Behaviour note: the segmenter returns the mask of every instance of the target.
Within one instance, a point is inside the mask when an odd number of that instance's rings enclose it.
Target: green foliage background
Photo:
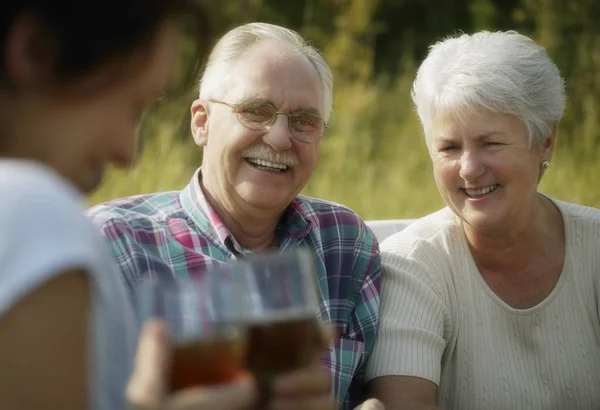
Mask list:
[[[303,193],[346,204],[368,219],[420,217],[443,206],[434,183],[429,159],[409,94],[415,71],[431,43],[457,32],[514,29],[532,37],[546,47],[567,81],[569,99],[567,113],[559,131],[558,147],[552,164],[541,185],[541,191],[563,200],[600,207],[600,190],[596,184],[600,177],[599,149],[600,143],[600,2],[596,0],[243,0],[212,2],[213,42],[233,26],[252,21],[266,21],[296,29],[323,52],[335,75],[334,110],[330,129],[322,141],[320,164]],[[137,165],[128,171],[110,170],[105,183],[89,200],[95,203],[118,197],[161,190],[180,189],[188,182],[201,160],[201,150],[195,146],[189,134],[189,105],[198,91],[190,88],[180,99],[159,105],[146,116],[141,132],[143,150]]]

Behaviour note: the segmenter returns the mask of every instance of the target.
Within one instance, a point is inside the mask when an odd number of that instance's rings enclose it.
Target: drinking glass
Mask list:
[[[240,270],[238,277],[244,284],[245,292],[244,301],[245,307],[240,311],[242,315],[236,322],[245,324],[247,333],[247,352],[246,367],[256,377],[260,384],[268,384],[277,375],[307,366],[327,347],[324,337],[323,326],[319,318],[320,295],[318,290],[312,254],[306,248],[297,250],[252,256],[243,261],[244,268]]]
[[[136,291],[136,305],[142,321],[151,317],[160,318],[165,323],[171,347],[171,362],[169,374],[169,388],[172,392],[199,385],[212,385],[231,382],[244,371],[247,341],[244,325],[231,320],[239,315],[238,309],[243,307],[244,290],[239,280],[235,279],[237,265],[224,265],[210,268],[191,279],[147,280]]]

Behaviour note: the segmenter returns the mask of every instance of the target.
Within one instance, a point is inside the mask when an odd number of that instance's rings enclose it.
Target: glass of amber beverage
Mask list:
[[[137,292],[136,301],[141,319],[156,317],[162,319],[167,328],[171,351],[169,379],[170,392],[173,392],[196,386],[221,384],[233,381],[245,370],[247,341],[244,324],[232,322],[231,318],[238,316],[237,309],[242,307],[241,303],[244,292],[238,280],[233,280],[236,269],[235,265],[223,265],[205,271],[191,279],[152,280],[145,282]]]
[[[257,256],[245,259],[245,268],[241,274],[246,292],[244,303],[248,305],[243,310],[243,322],[247,328],[247,353],[246,366],[264,388],[275,376],[307,366],[313,362],[327,347],[323,326],[319,317],[320,299],[312,254],[307,250],[302,249]]]

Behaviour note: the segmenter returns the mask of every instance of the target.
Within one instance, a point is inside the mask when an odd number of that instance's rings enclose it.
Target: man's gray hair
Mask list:
[[[529,132],[529,145],[541,147],[549,136],[553,127],[559,124],[565,108],[565,85],[557,67],[548,56],[544,48],[529,38],[514,31],[500,32],[481,31],[471,35],[464,34],[446,39],[431,46],[428,55],[419,68],[412,90],[412,97],[425,133],[427,145],[431,146],[431,131],[432,123],[438,115],[452,115],[459,118],[463,110],[476,110],[487,109],[494,112],[516,116],[523,122]]]
[[[297,32],[280,26],[266,23],[249,23],[233,29],[223,36],[215,46],[210,55],[200,83],[200,99],[210,99],[221,98],[227,91],[229,75],[232,69],[238,61],[248,50],[251,46],[261,41],[274,41],[289,49],[293,52],[297,52],[306,57],[316,70],[321,82],[323,94],[323,117],[327,123],[332,111],[333,76],[330,68],[318,50],[301,37]]]

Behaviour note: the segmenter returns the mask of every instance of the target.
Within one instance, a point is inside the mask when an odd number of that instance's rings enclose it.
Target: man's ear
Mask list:
[[[195,142],[198,146],[203,147],[207,145],[208,139],[208,111],[206,106],[204,102],[197,98],[191,105],[191,131]]]

